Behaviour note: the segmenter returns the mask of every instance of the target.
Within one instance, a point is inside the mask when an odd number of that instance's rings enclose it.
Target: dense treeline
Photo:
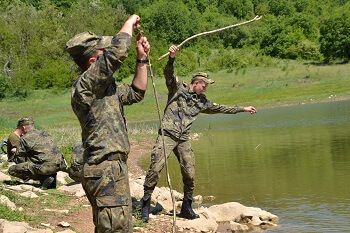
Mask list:
[[[76,67],[65,51],[65,42],[76,33],[89,30],[101,35],[114,35],[129,15],[135,13],[142,17],[141,25],[152,44],[151,56],[154,61],[160,55],[166,52],[169,45],[179,43],[187,37],[200,32],[214,29],[251,19],[256,15],[262,15],[264,19],[255,23],[192,41],[182,49],[177,66],[179,75],[185,75],[197,69],[213,71],[221,69],[238,70],[250,65],[268,65],[271,57],[291,59],[304,59],[322,62],[342,61],[347,62],[350,58],[350,1],[346,0],[172,0],[20,0],[0,0],[0,99],[9,96],[26,96],[28,89],[61,88],[70,87],[76,76]],[[128,58],[121,70],[116,75],[116,79],[122,79],[131,74],[136,61]],[[155,72],[160,74],[165,61],[154,65]],[[134,47],[130,52],[130,56],[135,55]]]

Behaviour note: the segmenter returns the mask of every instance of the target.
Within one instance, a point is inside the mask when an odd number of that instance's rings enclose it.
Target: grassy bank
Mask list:
[[[271,59],[271,63],[263,67],[248,67],[237,70],[224,70],[209,74],[217,83],[208,87],[206,94],[212,101],[227,105],[252,105],[258,108],[286,105],[330,101],[340,99],[348,99],[350,95],[350,64],[329,65],[315,64],[308,62]],[[16,125],[17,118],[28,115],[33,116],[38,127],[47,131],[54,136],[61,149],[69,154],[71,145],[80,140],[80,128],[77,120],[70,107],[70,95],[69,90],[35,90],[25,100],[8,99],[0,101],[0,138],[4,139]],[[151,83],[149,84],[145,99],[140,103],[125,107],[128,123],[157,120],[157,112]],[[146,126],[141,123],[130,124],[130,135],[132,140],[139,140],[145,136],[156,134],[157,126]],[[164,83],[163,77],[156,77],[156,85],[162,110],[163,111],[167,98],[167,90]],[[122,82],[131,83],[132,76]],[[180,77],[187,81],[190,77]]]

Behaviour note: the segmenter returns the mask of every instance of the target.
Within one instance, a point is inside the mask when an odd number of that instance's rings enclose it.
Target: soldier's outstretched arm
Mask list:
[[[247,107],[237,106],[232,107],[230,106],[226,106],[219,104],[213,102],[208,99],[207,100],[205,106],[201,112],[203,113],[212,114],[222,113],[227,114],[235,114],[241,112],[249,112],[252,114],[256,113],[257,112],[255,108],[251,106]]]
[[[169,92],[175,91],[173,90],[176,89],[176,84],[178,80],[174,73],[174,63],[176,55],[176,54],[179,50],[179,49],[176,45],[172,45],[169,49],[170,54],[169,55],[169,59],[166,65],[164,70],[164,74],[166,81],[166,85],[168,89]]]

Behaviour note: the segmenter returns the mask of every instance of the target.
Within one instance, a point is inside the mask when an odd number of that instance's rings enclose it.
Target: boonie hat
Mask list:
[[[23,117],[19,119],[18,122],[17,127],[25,125],[29,125],[34,124],[34,121],[32,117]]]
[[[66,43],[66,49],[69,54],[73,56],[78,55],[86,55],[93,51],[95,49],[102,49],[110,46],[113,36],[99,36],[91,32],[87,31],[76,35],[72,38]]]
[[[198,72],[194,74],[193,73],[192,81],[199,80],[201,80],[209,84],[211,84],[215,83],[215,81],[211,79],[210,79],[208,74],[204,72]]]

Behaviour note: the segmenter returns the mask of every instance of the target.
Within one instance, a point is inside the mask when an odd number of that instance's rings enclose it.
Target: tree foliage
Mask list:
[[[330,15],[328,19],[323,22],[320,30],[321,38],[320,36],[321,51],[324,55],[327,61],[333,60],[339,58],[348,61],[350,60],[350,3],[345,6],[336,10],[334,14]]]
[[[198,68],[211,70],[228,69],[238,69],[246,64],[253,63],[253,57],[247,54],[264,55],[289,59],[309,59],[321,61],[324,57],[327,61],[339,59],[348,61],[350,57],[350,2],[343,0],[330,1],[326,0],[177,0],[171,1],[161,0],[1,0],[0,8],[0,98],[12,95],[25,96],[29,89],[58,88],[69,88],[76,77],[76,67],[65,50],[65,44],[73,35],[88,30],[100,35],[115,35],[130,14],[136,13],[141,16],[141,25],[152,45],[151,57],[154,58],[166,52],[170,44],[177,44],[193,34],[215,29],[243,21],[257,15],[263,15],[263,20],[249,25],[194,40],[187,44],[179,55],[178,72],[184,76]],[[122,67],[115,76],[118,81],[133,73],[135,65],[134,59],[127,59]],[[162,74],[163,63],[152,66],[157,74]],[[232,55],[234,49],[245,51],[247,55],[240,53],[241,58]],[[135,57],[134,45],[130,51],[130,56]]]

